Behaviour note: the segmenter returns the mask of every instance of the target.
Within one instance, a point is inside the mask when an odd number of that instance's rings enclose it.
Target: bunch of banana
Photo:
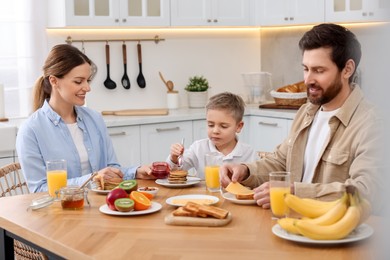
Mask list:
[[[296,203],[300,203],[306,206],[310,199],[304,199],[294,196],[294,200],[290,200],[289,205],[291,205],[291,201],[293,201],[294,210],[303,215],[302,219],[294,218],[283,218],[278,220],[278,224],[284,229],[290,233],[302,235],[312,239],[321,240],[332,240],[341,239],[347,236],[370,215],[370,205],[368,201],[360,196],[357,190],[351,191],[351,189],[347,189],[347,190],[340,199],[333,201],[334,205],[329,207],[330,203],[324,203],[317,201],[311,200],[312,205],[317,205],[316,208],[303,210],[302,206],[297,207]],[[318,214],[321,203],[326,210],[322,215]],[[309,212],[310,210],[314,210],[314,212]],[[315,204],[316,201],[319,204]]]

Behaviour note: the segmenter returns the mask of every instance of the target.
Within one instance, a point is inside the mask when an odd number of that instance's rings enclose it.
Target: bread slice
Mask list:
[[[210,216],[215,218],[222,219],[226,218],[229,212],[229,211],[226,210],[218,207],[207,205],[202,205],[192,202],[188,202],[184,207],[185,210],[192,212],[197,214],[197,216],[201,216],[203,215]]]
[[[196,217],[197,215],[196,213],[185,210],[184,207],[180,207],[178,208],[171,213],[175,216],[192,217]]]
[[[254,194],[235,194],[236,199],[241,200],[254,200]]]

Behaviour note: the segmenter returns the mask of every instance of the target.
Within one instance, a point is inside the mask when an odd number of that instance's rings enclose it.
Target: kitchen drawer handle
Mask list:
[[[169,131],[180,130],[180,127],[174,127],[170,128],[156,128],[156,131],[159,132],[164,132]]]
[[[112,133],[109,133],[109,136],[121,136],[126,135],[126,132],[124,131],[120,132]]]
[[[278,125],[278,123],[272,123],[260,121],[258,124],[261,125],[273,126],[277,127]]]

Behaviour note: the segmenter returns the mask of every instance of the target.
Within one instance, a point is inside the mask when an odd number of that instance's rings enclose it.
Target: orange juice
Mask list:
[[[48,171],[47,174],[47,179],[48,189],[50,196],[55,197],[56,197],[55,191],[58,190],[63,187],[67,186],[67,172],[64,170],[55,170],[51,171]]]
[[[219,166],[215,165],[217,166],[206,166],[205,169],[205,173],[206,187],[207,187],[209,191],[219,191],[220,187],[219,172]]]
[[[271,187],[270,190],[270,195],[271,209],[274,216],[281,217],[285,217],[288,212],[288,208],[284,201],[284,195],[288,193],[290,193],[290,187]]]

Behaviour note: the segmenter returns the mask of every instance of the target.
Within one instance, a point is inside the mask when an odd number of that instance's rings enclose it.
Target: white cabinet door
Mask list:
[[[324,22],[325,12],[324,0],[261,0],[256,2],[255,11],[256,9],[256,23],[260,25],[267,26],[287,25],[306,24],[319,23]]]
[[[267,152],[271,152],[287,137],[289,128],[288,123],[289,120],[287,119],[257,116],[250,116],[250,143],[253,148],[257,151]]]
[[[327,0],[326,3],[326,22],[353,22],[376,21],[388,21],[389,17],[390,1],[386,0]]]
[[[169,7],[169,0],[58,0],[54,1],[48,1],[49,19],[49,27],[76,26],[166,26],[170,24]]]
[[[207,132],[207,121],[205,120],[194,120],[193,123],[193,141],[194,141],[207,138],[208,137]],[[187,147],[191,144],[187,142],[185,146]]]
[[[171,144],[181,142],[182,138],[185,138],[185,145],[187,146],[193,142],[192,135],[192,121],[184,121],[178,122],[165,123],[142,125],[140,129],[141,135],[141,164],[150,164],[157,161],[165,161],[169,154]]]
[[[250,0],[171,0],[171,25],[174,26],[245,26],[251,25],[252,22],[251,7],[254,1]]]
[[[109,127],[108,131],[111,138],[118,161],[121,165],[126,167],[140,165],[141,161],[141,157],[140,154],[141,150],[140,135],[140,126],[122,126],[118,127]]]

